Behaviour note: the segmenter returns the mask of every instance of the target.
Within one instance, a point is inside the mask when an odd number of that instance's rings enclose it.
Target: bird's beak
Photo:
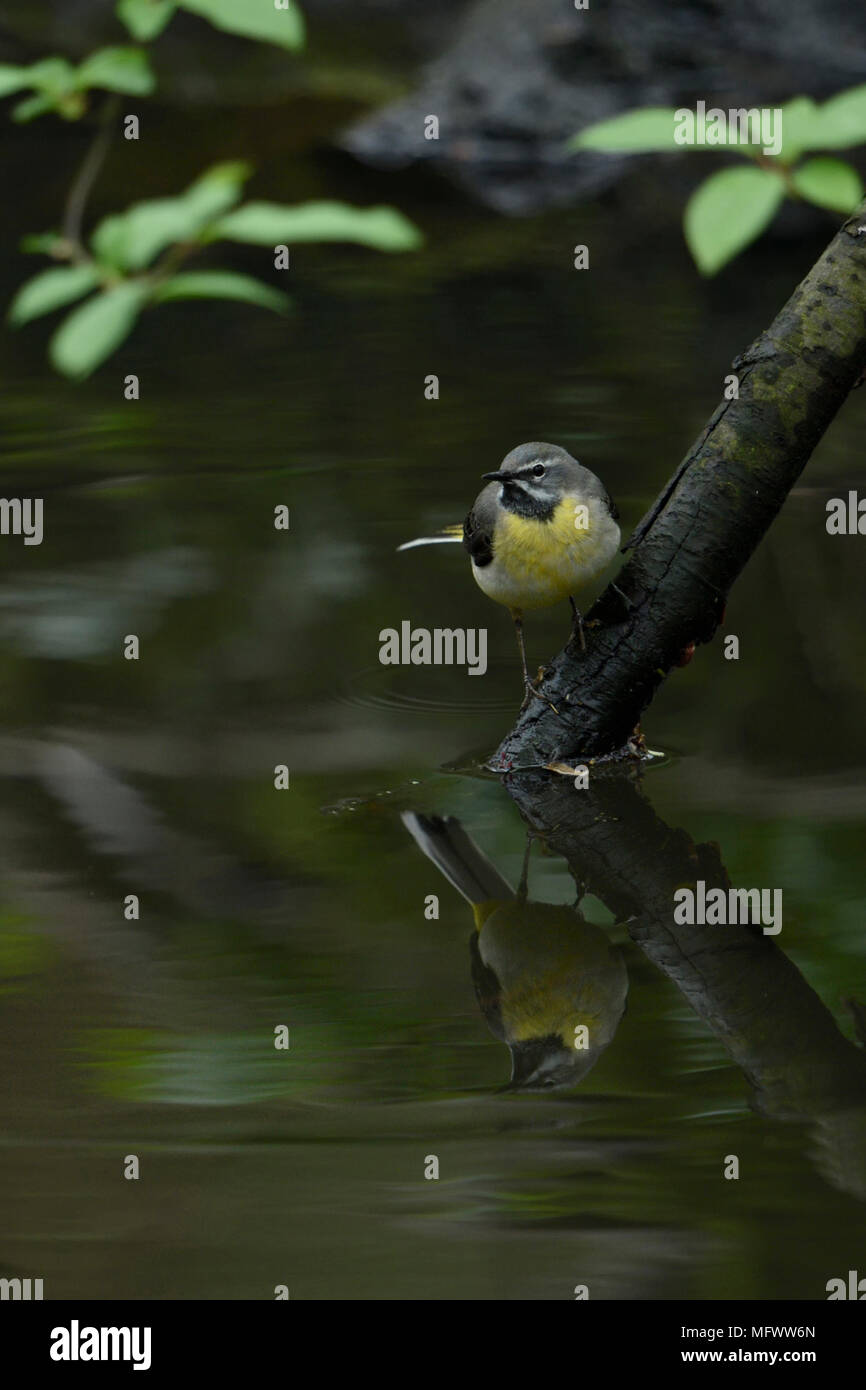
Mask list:
[[[542,1061],[562,1044],[557,1035],[548,1035],[544,1037],[531,1039],[515,1044],[509,1044],[512,1061],[512,1073],[509,1085],[510,1089],[520,1089],[530,1082]]]
[[[482,477],[483,480],[488,481],[502,482],[506,481],[508,475],[500,471],[495,471],[493,472],[485,473]]]

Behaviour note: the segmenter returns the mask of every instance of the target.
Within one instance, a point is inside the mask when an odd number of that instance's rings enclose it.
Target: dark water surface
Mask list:
[[[716,842],[733,884],[784,890],[784,928],[774,942],[802,975],[800,1046],[779,1045],[777,1007],[792,982],[760,988],[764,1025],[744,1048],[696,1014],[687,997],[590,891],[582,908],[624,950],[629,1004],[612,1044],[577,1088],[537,1093],[503,1091],[511,1061],[478,1012],[470,970],[471,911],[420,854],[398,815],[413,808],[456,815],[512,883],[520,877],[525,827],[503,787],[471,768],[506,732],[521,695],[509,616],[478,593],[456,547],[396,554],[399,541],[462,518],[486,471],[525,438],[561,442],[604,478],[631,529],[717,403],[729,361],[767,324],[825,239],[765,243],[712,286],[697,281],[672,218],[662,231],[607,206],[512,225],[401,180],[375,187],[428,231],[425,251],[398,259],[342,248],[298,248],[291,272],[296,311],[288,321],[228,305],[171,305],[148,317],[115,359],[80,388],[52,376],[44,363],[45,326],[0,336],[5,494],[45,497],[45,541],[38,548],[4,537],[0,551],[2,909],[0,913],[2,1274],[44,1278],[46,1298],[269,1298],[284,1283],[294,1298],[570,1298],[580,1282],[597,1298],[823,1298],[826,1281],[863,1265],[866,1121],[848,997],[866,1001],[862,896],[866,807],[862,558],[857,539],[825,535],[825,499],[861,485],[864,398],[855,393],[731,596],[722,632],[665,686],[643,723],[651,745],[669,756],[644,775],[640,795],[695,842]],[[404,620],[423,627],[487,626],[491,667],[482,679],[451,668],[382,668],[378,632]],[[29,270],[13,250],[20,232],[50,224],[56,190],[49,179],[3,215],[4,298]],[[531,857],[530,897],[566,905],[576,890],[564,862],[539,844]],[[552,656],[568,632],[566,608],[527,621],[531,662]],[[362,198],[338,162],[317,169],[319,192]],[[10,159],[37,167],[38,144],[16,133]],[[577,241],[595,247],[590,273],[570,269]],[[122,378],[140,375],[141,401],[123,401]],[[291,506],[291,532],[272,529],[276,504]],[[723,634],[740,636],[740,661],[723,659]],[[141,637],[141,660],[122,659],[127,633]],[[441,400],[424,401],[426,374],[440,375]],[[234,251],[220,263],[255,270],[256,258]],[[291,768],[290,791],[272,787],[277,763]],[[141,895],[140,920],[123,919],[128,893]],[[140,1157],[140,1181],[123,1179],[128,1154]],[[739,1156],[740,1180],[723,1179],[726,1155]],[[290,1027],[290,1051],[272,1046],[278,1024]],[[439,1182],[423,1178],[427,1155],[439,1157]],[[440,894],[440,920],[423,915],[430,893]]]

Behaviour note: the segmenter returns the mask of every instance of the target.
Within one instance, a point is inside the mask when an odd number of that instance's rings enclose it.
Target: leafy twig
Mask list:
[[[113,132],[112,128],[119,109],[119,98],[115,93],[106,99],[100,114],[98,131],[71,186],[64,209],[61,233],[68,250],[68,258],[79,264],[90,258],[82,243],[82,224],[87,201],[102,168],[110,146]]]
[[[155,289],[171,277],[190,256],[203,249],[203,244],[201,240],[189,240],[173,244],[161,259],[153,266],[148,275],[148,280]]]

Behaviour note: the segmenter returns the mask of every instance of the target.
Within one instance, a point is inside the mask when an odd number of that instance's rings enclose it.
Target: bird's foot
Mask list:
[[[585,633],[590,630],[599,628],[602,624],[600,619],[581,619],[579,622],[575,620],[572,625],[570,640],[572,642],[577,641],[581,651],[585,652],[587,650]]]
[[[638,722],[628,740],[626,746],[629,752],[634,756],[642,757],[645,756],[648,750],[645,736],[642,732],[640,722]]]

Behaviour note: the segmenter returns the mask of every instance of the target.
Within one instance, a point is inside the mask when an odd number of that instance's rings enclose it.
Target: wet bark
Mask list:
[[[497,771],[609,754],[624,747],[647,704],[690,644],[708,643],[719,625],[730,588],[779,511],[821,437],[866,368],[866,202],[843,226],[771,325],[731,366],[739,381],[737,399],[722,402],[629,541],[630,559],[615,581],[622,596],[609,587],[591,610],[586,652],[572,640],[549,667],[542,691],[557,712],[538,699],[526,709],[489,763]]]

